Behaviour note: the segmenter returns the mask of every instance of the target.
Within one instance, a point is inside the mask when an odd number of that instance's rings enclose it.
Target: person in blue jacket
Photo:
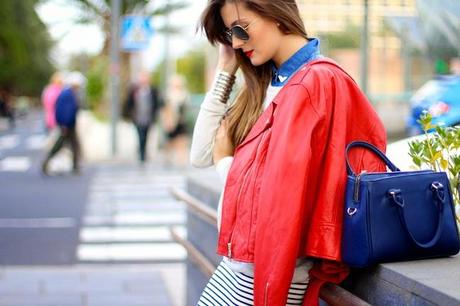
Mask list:
[[[68,86],[63,89],[57,99],[55,109],[56,122],[59,127],[60,135],[52,147],[42,165],[42,173],[49,176],[48,166],[50,161],[63,147],[67,143],[69,142],[73,157],[73,174],[79,174],[80,146],[76,129],[76,120],[79,107],[79,100],[78,93],[79,89],[85,85],[86,79],[80,72],[71,72],[67,78],[67,82]]]

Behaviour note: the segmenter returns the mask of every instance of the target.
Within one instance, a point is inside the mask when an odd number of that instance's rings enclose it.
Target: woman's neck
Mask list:
[[[286,35],[280,45],[280,47],[272,59],[275,64],[278,68],[293,55],[307,43],[307,39],[298,35]]]

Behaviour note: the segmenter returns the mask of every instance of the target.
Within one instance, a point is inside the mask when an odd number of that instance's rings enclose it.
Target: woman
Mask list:
[[[51,77],[49,85],[46,86],[42,93],[42,102],[45,113],[45,121],[48,133],[56,127],[55,108],[56,101],[63,88],[63,80],[62,76],[60,72],[55,72]]]
[[[210,43],[220,43],[218,72],[212,89],[203,102],[195,127],[191,152],[191,163],[199,167],[215,165],[226,183],[220,206],[219,233],[217,251],[224,258],[204,290],[198,305],[318,305],[319,288],[326,282],[340,283],[347,275],[349,270],[340,262],[342,215],[346,179],[345,148],[348,143],[358,139],[370,142],[382,149],[386,146],[385,132],[382,123],[366,98],[349,75],[332,61],[321,56],[317,39],[308,38],[295,1],[245,0],[210,0],[202,16],[202,26]],[[351,161],[361,169],[384,171],[384,167],[371,153],[355,150]],[[244,86],[232,105],[227,103],[238,68],[243,72]]]
[[[190,97],[187,90],[185,78],[180,75],[176,75],[171,77],[168,88],[166,100],[166,104],[163,110],[165,127],[167,134],[167,142],[166,146],[167,156],[171,162],[175,161],[176,165],[183,167],[187,164],[188,154],[188,142],[187,119],[187,109],[190,102]]]

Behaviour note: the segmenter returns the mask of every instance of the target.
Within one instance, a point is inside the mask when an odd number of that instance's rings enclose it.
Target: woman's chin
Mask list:
[[[256,57],[252,56],[250,59],[252,65],[255,66],[259,66],[263,64],[263,62],[259,61],[261,60]]]

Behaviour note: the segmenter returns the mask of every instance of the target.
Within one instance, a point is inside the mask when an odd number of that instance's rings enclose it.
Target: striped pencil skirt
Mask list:
[[[246,305],[250,306],[254,304],[253,299],[253,285],[254,287],[253,277],[245,274],[233,271],[222,261],[210,279],[203,292],[196,306],[225,306]],[[304,295],[308,285],[308,283],[292,283],[289,291],[288,300],[286,305],[302,305]]]

